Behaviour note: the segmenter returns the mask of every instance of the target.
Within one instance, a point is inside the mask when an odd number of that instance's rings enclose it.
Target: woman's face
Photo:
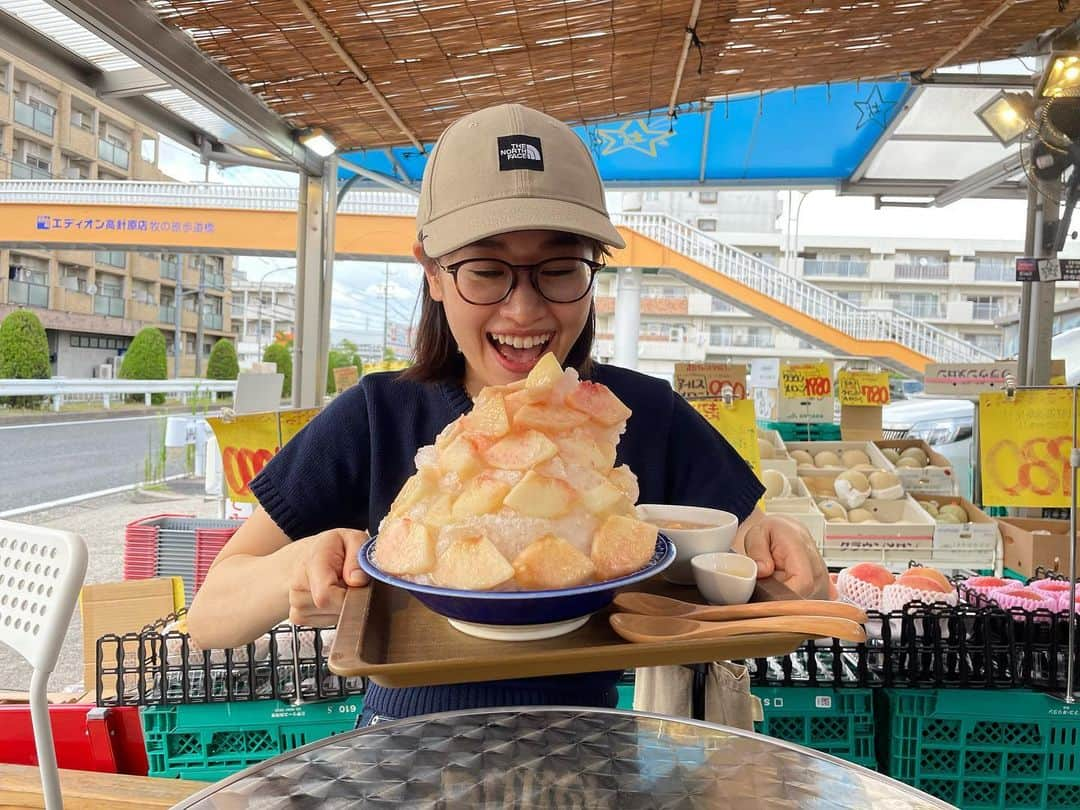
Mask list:
[[[531,230],[512,232],[476,242],[439,258],[438,262],[424,261],[426,279],[431,297],[442,302],[450,328],[465,359],[467,391],[474,395],[482,386],[506,384],[525,377],[542,355],[551,351],[563,364],[585,325],[592,301],[592,291],[573,303],[552,303],[543,298],[532,285],[527,270],[515,270],[516,283],[510,296],[498,304],[474,305],[462,298],[451,275],[441,268],[468,259],[491,258],[517,265],[531,265],[551,258],[570,257],[593,259],[591,246],[578,236],[553,231]],[[422,261],[423,255],[418,244],[413,250]]]

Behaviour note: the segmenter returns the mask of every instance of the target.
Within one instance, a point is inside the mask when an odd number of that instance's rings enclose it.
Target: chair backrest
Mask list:
[[[87,550],[82,538],[70,532],[0,521],[0,641],[20,654],[37,670],[49,673],[53,670],[84,580],[87,562]]]

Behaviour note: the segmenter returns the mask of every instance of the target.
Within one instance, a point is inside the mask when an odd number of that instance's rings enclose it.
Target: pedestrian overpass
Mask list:
[[[106,249],[220,253],[235,255],[295,256],[298,200],[296,190],[287,188],[94,181],[0,181],[0,246],[51,249]],[[836,355],[867,357],[905,374],[921,374],[928,362],[973,362],[992,358],[960,339],[893,309],[863,309],[731,246],[725,245],[664,214],[623,214],[615,217],[627,247],[613,252],[611,262],[614,266],[663,269],[697,287]],[[333,227],[336,258],[411,261],[415,231],[412,204],[405,195],[375,192],[345,195]]]

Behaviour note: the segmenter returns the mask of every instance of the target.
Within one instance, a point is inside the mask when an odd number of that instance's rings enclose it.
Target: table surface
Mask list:
[[[890,810],[951,807],[908,786],[824,754],[757,735],[702,722],[614,710],[544,707],[519,709],[473,710],[410,718],[331,737],[247,769],[190,798],[181,808],[297,808],[392,807],[485,810],[500,808],[608,808],[612,810],[718,808],[886,808]]]

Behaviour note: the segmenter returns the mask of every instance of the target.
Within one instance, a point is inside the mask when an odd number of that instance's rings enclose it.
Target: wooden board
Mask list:
[[[444,617],[427,609],[405,591],[375,581],[370,587],[348,589],[329,659],[329,669],[342,676],[366,676],[382,686],[401,687],[558,675],[649,666],[683,664],[782,655],[794,650],[808,637],[796,634],[764,634],[714,640],[696,640],[636,645],[618,638],[608,623],[611,607],[594,614],[582,628],[558,638],[524,642],[488,641],[456,631]],[[658,577],[627,590],[647,591],[696,602],[703,601],[695,587],[672,585]],[[767,596],[759,587],[756,598],[777,598],[775,590]]]

